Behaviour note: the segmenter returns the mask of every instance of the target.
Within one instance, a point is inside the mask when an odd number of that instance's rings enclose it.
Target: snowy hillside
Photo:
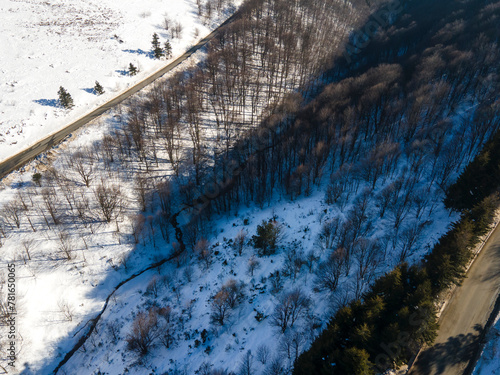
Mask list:
[[[72,374],[102,373],[111,374],[142,374],[147,373],[172,374],[205,374],[216,370],[240,373],[245,366],[251,369],[249,373],[286,374],[296,358],[311,342],[324,326],[332,312],[332,308],[354,297],[357,284],[361,283],[362,291],[373,278],[391,269],[397,262],[391,252],[369,266],[372,274],[364,280],[357,279],[355,270],[347,277],[340,277],[338,292],[332,295],[325,289],[318,288],[315,264],[328,258],[319,238],[323,225],[333,218],[342,218],[344,214],[326,205],[321,190],[310,197],[291,202],[277,198],[269,208],[244,207],[221,219],[216,224],[217,234],[209,238],[208,257],[195,253],[181,263],[180,267],[174,262],[144,274],[119,291],[113,298],[99,325],[100,334],[95,336],[86,346],[86,350],[78,352],[62,369]],[[145,358],[127,349],[127,338],[132,333],[134,321],[140,314],[156,314],[163,335],[156,339]],[[259,224],[274,218],[282,229],[277,254],[260,258],[250,242]],[[216,307],[218,293],[232,283],[236,284],[241,295],[234,307],[227,308],[223,325],[214,321],[219,311]],[[289,323],[282,335],[283,322],[276,314],[277,308],[295,291],[304,299],[304,304],[299,306],[295,323]],[[423,235],[420,245],[430,245],[445,231],[449,218],[442,208],[433,214],[434,224],[427,237]],[[241,255],[236,240],[241,233],[246,236]],[[416,251],[412,256],[413,261],[423,255]],[[169,332],[167,341],[163,334]]]
[[[171,41],[174,58],[216,27],[241,1],[224,2],[224,11],[219,14],[214,9],[209,18],[204,10],[200,18],[196,1],[187,0],[146,0],[142,1],[84,0],[73,1],[55,0],[0,0],[0,12],[2,18],[0,32],[0,161],[6,158],[79,117],[98,104],[102,103],[164,65],[166,61],[153,59],[151,53],[151,42],[153,33],[157,33],[162,43],[167,40]],[[69,111],[58,108],[57,93],[61,85],[73,96],[75,108]],[[96,80],[104,87],[105,95],[97,96],[93,90]],[[131,77],[127,71],[130,62],[140,69],[138,75]]]

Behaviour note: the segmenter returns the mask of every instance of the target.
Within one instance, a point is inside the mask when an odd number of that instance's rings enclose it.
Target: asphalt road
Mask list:
[[[432,347],[428,348],[421,353],[408,375],[458,375],[463,374],[474,356],[474,352],[478,344],[479,336],[491,313],[500,290],[500,226],[499,224],[492,234],[470,269],[467,277],[461,286],[457,288],[440,318],[440,326],[437,339]]]
[[[240,16],[237,12],[228,19],[215,30],[192,47],[181,56],[158,71],[128,89],[123,93],[75,121],[71,123],[64,128],[40,140],[35,144],[23,150],[0,163],[0,179],[4,177],[12,171],[21,167],[40,154],[50,149],[62,141],[73,132],[93,120],[153,82],[179,65],[191,56],[191,55],[204,46],[212,39],[226,26]]]

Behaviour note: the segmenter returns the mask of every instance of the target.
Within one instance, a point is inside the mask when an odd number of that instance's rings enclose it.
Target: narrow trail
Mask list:
[[[114,295],[117,290],[124,285],[134,279],[146,272],[152,269],[160,266],[169,261],[173,259],[177,255],[172,255],[171,257],[167,258],[155,263],[140,271],[132,275],[128,278],[119,283],[108,296],[102,309],[99,313],[95,318],[89,320],[85,325],[89,325],[89,329],[78,341],[68,353],[64,357],[59,363],[54,370],[52,374],[57,374],[61,367],[65,365],[71,358],[85,343],[90,337],[94,331],[100,319],[106,310],[108,306],[110,298]]]
[[[183,233],[177,221],[177,217],[187,208],[180,209],[180,211],[173,215],[170,221],[175,230],[175,235],[179,245],[179,251],[174,253],[169,257],[161,260],[150,265],[146,268],[135,273],[115,286],[112,291],[107,297],[103,307],[99,313],[96,316],[85,323],[84,327],[88,325],[89,327],[87,331],[78,341],[71,350],[69,350],[61,361],[57,365],[53,372],[54,375],[58,373],[58,372],[87,341],[95,330],[98,323],[108,306],[111,297],[124,285],[150,270],[160,266],[174,259],[186,249],[183,239]]]

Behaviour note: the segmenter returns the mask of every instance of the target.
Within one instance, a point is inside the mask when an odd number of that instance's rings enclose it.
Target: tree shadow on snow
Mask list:
[[[82,90],[90,94],[96,94],[95,90],[93,89],[95,88],[83,88]]]
[[[55,99],[37,99],[39,100],[34,100],[32,101],[43,106],[55,107],[59,107],[59,101]]]
[[[126,70],[116,70],[114,71],[120,74],[120,75],[125,76],[129,75],[129,72]]]
[[[133,54],[142,55],[143,55],[148,57],[152,59],[154,58],[154,53],[151,51],[145,51],[141,49],[131,50],[133,49],[126,49],[121,51]]]

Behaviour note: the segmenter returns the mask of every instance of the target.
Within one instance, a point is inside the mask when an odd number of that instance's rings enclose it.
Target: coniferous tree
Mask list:
[[[74,105],[73,100],[70,94],[61,86],[58,92],[59,100],[60,105],[64,108],[67,109],[71,109]]]
[[[255,248],[257,248],[259,256],[264,256],[271,255],[275,253],[281,230],[281,228],[277,222],[273,220],[268,221],[270,222],[262,221],[262,224],[257,226],[257,235],[252,236],[252,240],[254,244]]]
[[[95,81],[94,91],[98,94],[96,95],[101,95],[105,93],[104,89],[101,84],[97,81]]]
[[[35,184],[40,187],[41,186],[41,182],[42,176],[39,172],[33,174],[32,179]]]
[[[153,37],[152,44],[154,57],[157,59],[160,59],[164,54],[164,52],[160,45],[159,38],[156,32],[155,34],[154,32]]]
[[[136,75],[138,72],[137,66],[136,68],[131,62],[129,65],[129,74],[132,76]]]
[[[164,44],[164,53],[166,58],[168,59],[172,57],[172,47],[170,41],[167,40]]]

